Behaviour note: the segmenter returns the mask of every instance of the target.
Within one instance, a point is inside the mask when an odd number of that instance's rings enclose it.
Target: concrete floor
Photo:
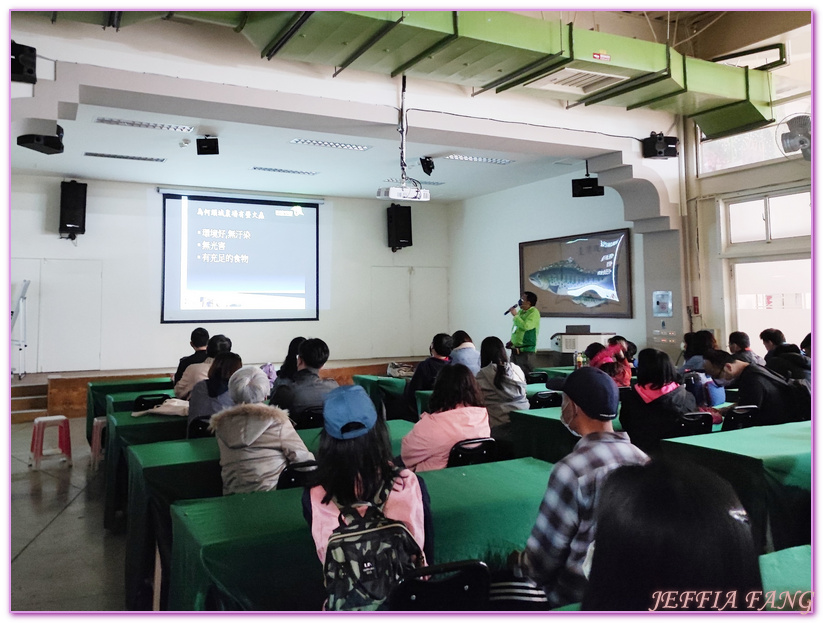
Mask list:
[[[125,601],[124,584],[125,534],[112,535],[102,527],[105,486],[104,470],[91,471],[89,467],[90,449],[85,437],[85,418],[70,419],[73,466],[54,458],[45,458],[37,471],[27,466],[33,423],[12,424],[10,436],[10,575],[10,610],[15,611],[110,611],[124,610]],[[46,430],[45,447],[57,447],[56,427]]]

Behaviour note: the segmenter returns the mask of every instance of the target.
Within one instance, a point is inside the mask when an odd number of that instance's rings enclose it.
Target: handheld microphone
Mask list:
[[[522,299],[521,299],[513,306],[515,307],[520,306],[522,303]],[[508,314],[510,309],[510,308],[504,312],[504,316]]]

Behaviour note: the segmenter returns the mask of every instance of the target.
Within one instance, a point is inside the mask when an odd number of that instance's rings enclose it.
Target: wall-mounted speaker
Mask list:
[[[36,73],[36,48],[19,44],[12,40],[11,43],[11,54],[10,77],[11,81],[22,82],[32,84],[36,84],[37,80]]]
[[[387,209],[388,241],[388,245],[394,252],[404,247],[412,246],[411,206],[401,206],[397,204],[391,204]]]
[[[196,141],[197,155],[214,155],[219,154],[219,150],[218,139],[214,137],[205,137],[207,138],[197,139]]]
[[[69,182],[61,182],[60,220],[59,227],[59,234],[68,234],[71,239],[78,234],[85,234],[85,228],[86,200],[87,190],[87,184],[78,182],[73,180]]]

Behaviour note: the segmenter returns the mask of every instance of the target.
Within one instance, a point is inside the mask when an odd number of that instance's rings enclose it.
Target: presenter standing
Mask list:
[[[537,302],[537,297],[533,292],[524,291],[519,302],[520,310],[516,306],[512,306],[508,311],[513,317],[513,324],[511,341],[507,343],[506,347],[511,349],[511,362],[516,364],[522,368],[525,373],[533,371],[536,347],[540,324],[540,312],[535,306]]]

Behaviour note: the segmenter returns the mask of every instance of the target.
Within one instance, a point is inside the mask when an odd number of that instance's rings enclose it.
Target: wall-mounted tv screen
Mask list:
[[[308,320],[318,320],[318,203],[190,194],[163,193],[164,217],[163,278],[161,322],[198,322]]]

